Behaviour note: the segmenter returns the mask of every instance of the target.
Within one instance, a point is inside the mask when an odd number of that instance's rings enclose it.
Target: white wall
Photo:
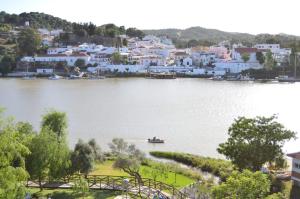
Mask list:
[[[53,73],[53,69],[38,69],[35,71],[39,74],[52,74]]]

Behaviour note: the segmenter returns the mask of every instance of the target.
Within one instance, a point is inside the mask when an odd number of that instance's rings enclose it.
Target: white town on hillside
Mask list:
[[[73,67],[76,61],[80,59],[84,61],[86,67],[86,71],[92,73],[98,71],[138,74],[150,72],[174,72],[189,76],[223,76],[226,74],[238,74],[247,69],[262,69],[264,66],[260,64],[256,56],[258,52],[266,53],[270,51],[278,66],[287,62],[291,53],[291,49],[281,48],[279,44],[257,44],[252,47],[246,47],[241,44],[236,44],[230,45],[230,41],[224,41],[209,47],[176,49],[171,40],[166,37],[158,37],[151,35],[146,35],[143,39],[135,38],[130,38],[125,35],[120,35],[120,39],[127,39],[127,46],[111,47],[89,43],[84,43],[74,46],[65,46],[55,42],[54,38],[61,34],[64,30],[56,30],[38,29],[39,32],[42,37],[42,44],[49,47],[46,54],[39,54],[32,57],[26,56],[20,60],[24,63],[31,63],[34,67],[32,73],[38,74],[42,73],[46,74],[53,73],[53,69],[51,65],[46,63],[65,62],[68,67]],[[122,59],[126,60],[126,64],[119,64],[113,63],[112,59],[113,53],[119,53]],[[243,59],[243,54],[247,54],[248,60]],[[25,71],[24,64],[18,71]]]

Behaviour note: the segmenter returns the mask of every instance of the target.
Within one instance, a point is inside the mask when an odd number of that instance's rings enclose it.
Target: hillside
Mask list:
[[[283,34],[274,35],[268,34],[264,34],[254,35],[246,33],[227,32],[214,29],[208,29],[201,27],[193,27],[185,29],[167,29],[147,30],[143,30],[145,34],[150,34],[158,36],[164,35],[169,37],[176,41],[187,42],[191,40],[204,41],[208,41],[212,43],[217,43],[221,41],[228,40],[232,43],[241,42],[245,44],[250,46],[255,43],[280,43],[284,47],[290,47],[294,44],[299,43],[300,37],[291,35]]]
[[[143,30],[146,34],[161,35],[165,35],[171,38],[175,38],[183,40],[193,40],[191,39],[200,40],[208,40],[217,42],[225,40],[233,40],[231,39],[240,40],[254,40],[255,36],[250,34],[244,33],[234,33],[222,31],[214,29],[208,29],[200,27],[190,27],[192,28],[182,29],[184,30],[178,29],[168,29],[148,30]]]
[[[25,12],[18,15],[16,14],[9,14],[3,11],[1,12],[0,13],[0,23],[9,24],[10,24],[14,26],[20,26],[24,25],[26,21],[29,21],[31,26],[35,28],[39,28],[58,29],[71,30],[72,28],[72,23],[58,17],[54,17],[54,16],[43,13],[33,12],[27,13]]]

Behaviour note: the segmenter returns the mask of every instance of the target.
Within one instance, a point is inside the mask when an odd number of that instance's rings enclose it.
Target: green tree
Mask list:
[[[246,170],[241,173],[235,171],[232,174],[227,180],[227,181],[219,185],[212,188],[212,195],[214,199],[262,199],[266,197],[269,192],[270,188],[270,182],[267,176],[267,175],[260,173],[262,172],[257,172],[253,173],[248,170]]]
[[[128,42],[126,38],[124,38],[122,42],[123,47],[124,46],[127,46],[128,44]]]
[[[145,33],[142,31],[138,29],[134,28],[128,28],[126,31],[126,35],[130,37],[137,37],[141,39],[142,38],[145,36]]]
[[[227,142],[220,144],[217,150],[221,154],[225,155],[229,159],[240,169],[249,169],[255,171],[259,170],[266,163],[270,163],[274,162],[277,158],[282,157],[283,153],[282,148],[285,142],[291,139],[296,138],[296,133],[292,131],[288,130],[281,124],[276,121],[275,122],[276,116],[269,117],[259,117],[251,118],[239,117],[231,126],[228,131],[229,138],[228,138]]]
[[[157,178],[161,177],[165,179],[169,177],[168,176],[169,169],[167,165],[162,163],[156,163],[152,165],[151,164],[151,168],[147,168],[149,167],[144,168],[144,172],[150,174],[150,176],[154,179],[152,180],[157,181]]]
[[[80,194],[83,198],[84,199],[89,191],[89,188],[88,183],[83,177],[79,176],[80,177],[76,180],[75,181],[73,189],[75,193],[76,193]]]
[[[76,67],[84,67],[85,65],[85,60],[83,59],[77,59],[74,64]]]
[[[25,158],[30,152],[28,148],[22,143],[22,138],[18,135],[20,135],[15,125],[11,119],[3,117],[3,109],[0,109],[0,198],[24,198],[25,194],[25,183],[28,178],[28,174],[25,169]]]
[[[37,136],[33,138],[31,144],[29,148],[30,148],[31,153],[26,160],[26,167],[32,179],[36,179],[39,181],[39,185],[41,190],[43,189],[42,184],[43,180],[45,180],[47,176],[48,177],[49,177],[49,173],[51,162],[54,158],[54,153],[57,143],[57,139],[55,133],[54,133],[50,130],[46,128],[44,128]]]
[[[101,162],[105,159],[104,158],[103,154],[99,145],[97,144],[95,139],[91,139],[88,143],[89,146],[91,147],[95,161]]]
[[[0,74],[1,72],[4,77],[7,73],[8,73],[12,71],[15,67],[16,66],[16,62],[14,57],[9,55],[4,55],[0,62]]]
[[[245,63],[249,61],[250,57],[250,54],[248,53],[243,53],[242,56],[242,58]]]
[[[30,28],[26,28],[20,32],[17,42],[18,42],[18,46],[19,52],[22,56],[23,55],[33,56],[40,46],[41,44],[41,38],[40,36],[35,29]]]
[[[49,176],[53,178],[57,178],[62,177],[66,175],[70,166],[70,153],[67,141],[67,117],[65,113],[54,110],[49,110],[44,116],[43,114],[42,123],[42,130],[44,129],[48,129],[48,130],[56,135],[56,142],[53,146],[52,150],[52,154],[51,154],[53,158],[50,163],[49,172]]]
[[[265,58],[262,52],[258,51],[260,52],[256,52],[256,58],[259,63],[262,64],[265,62]]]
[[[113,64],[120,64],[122,62],[122,58],[120,53],[118,52],[116,52],[112,54],[111,60]]]
[[[115,161],[113,166],[116,168],[122,169],[123,171],[136,178],[140,186],[141,184],[142,186],[142,178],[140,172],[141,163],[142,163],[145,158],[145,154],[138,149],[133,144],[129,145],[123,139],[115,138],[112,143],[109,144],[113,154],[115,154],[117,157],[116,161]]]
[[[67,118],[66,113],[57,111],[53,109],[52,109],[48,111],[47,112],[46,114],[42,116],[42,120],[41,127],[42,129],[46,128],[50,130],[55,133],[56,133],[57,137],[58,142],[59,141],[67,137],[67,129],[68,125],[67,122]]]
[[[78,172],[85,174],[86,177],[90,171],[94,168],[95,158],[94,153],[92,148],[89,144],[84,142],[83,142],[80,138],[78,142],[75,146],[74,150],[71,155],[72,169],[72,171],[73,173]]]
[[[0,23],[0,32],[9,32],[12,28],[10,24],[6,24]]]
[[[265,69],[268,71],[272,70],[275,65],[276,65],[276,61],[274,59],[271,51],[269,51],[266,53],[265,62]]]

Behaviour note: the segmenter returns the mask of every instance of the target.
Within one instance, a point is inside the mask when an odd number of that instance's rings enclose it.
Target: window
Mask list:
[[[295,166],[295,168],[300,169],[300,164],[296,163],[294,164]]]

